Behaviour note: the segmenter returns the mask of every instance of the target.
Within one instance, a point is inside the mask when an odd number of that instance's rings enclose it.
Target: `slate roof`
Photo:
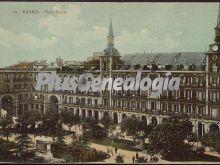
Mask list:
[[[196,65],[196,68],[199,68],[200,66],[205,64],[205,54],[202,52],[173,52],[169,53],[141,53],[131,54],[127,54],[121,57],[121,58],[127,66],[128,65],[134,65],[138,64],[145,65],[150,65],[153,63],[159,65],[171,65],[174,67],[181,64],[185,66],[188,65]]]

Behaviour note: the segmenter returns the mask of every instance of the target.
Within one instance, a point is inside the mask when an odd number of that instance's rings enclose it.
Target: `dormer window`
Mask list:
[[[184,68],[185,67],[181,64],[179,65],[177,65],[177,70],[180,70]]]
[[[196,68],[196,66],[194,64],[189,66],[189,70],[195,70]]]
[[[186,64],[184,67],[185,70],[188,70],[189,68],[188,64],[187,66]]]
[[[158,66],[156,64],[152,64],[151,69],[152,70],[158,70]]]
[[[172,69],[172,65],[168,64],[169,65],[165,65],[165,69],[167,70],[171,70]]]

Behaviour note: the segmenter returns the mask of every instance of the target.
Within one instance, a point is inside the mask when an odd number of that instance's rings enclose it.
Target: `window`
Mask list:
[[[118,100],[118,107],[121,107],[121,100]]]
[[[165,111],[167,110],[167,106],[166,103],[162,103],[162,110]]]
[[[144,109],[145,109],[146,105],[146,103],[145,102],[141,102],[141,108]]]
[[[156,103],[155,102],[151,102],[151,110],[155,110],[156,108]]]
[[[215,72],[217,72],[218,68],[217,70],[217,66],[216,63],[213,63],[212,67],[212,71]]]
[[[4,87],[5,91],[9,91],[9,85],[5,85]]]
[[[211,84],[212,83],[211,85],[213,86],[216,86],[217,82],[217,79],[218,78],[214,77],[213,76]]]
[[[88,105],[92,105],[92,99],[90,98],[87,99]]]
[[[186,97],[188,101],[191,97],[191,91],[190,90],[186,90]]]
[[[73,98],[69,97],[69,103],[72,103],[72,99]]]
[[[203,114],[203,108],[204,107],[200,106],[198,108],[198,114]]]
[[[216,92],[213,92],[212,95],[212,99],[215,103],[216,99]]]
[[[186,109],[186,113],[192,114],[191,113],[191,105],[187,105]]]
[[[186,84],[189,85],[191,84],[191,77],[187,76],[185,77],[186,79]]]
[[[77,96],[76,98],[76,103],[79,104],[80,102],[79,98]]]
[[[95,99],[95,106],[99,105],[98,104],[98,99]]]
[[[135,101],[132,101],[132,107],[130,108],[135,109],[136,105],[135,106]]]
[[[122,102],[122,107],[126,107],[126,101],[124,99]]]
[[[86,101],[86,99],[84,98],[81,99],[81,104],[84,105],[85,105]]]
[[[178,112],[178,108],[179,109],[177,104],[175,104],[174,107],[174,111],[177,112]]]
[[[5,75],[5,81],[8,81],[9,79],[9,75]]]
[[[116,107],[116,102],[117,101],[113,100],[113,106]]]

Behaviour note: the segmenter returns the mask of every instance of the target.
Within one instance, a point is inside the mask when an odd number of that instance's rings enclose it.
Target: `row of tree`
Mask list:
[[[15,127],[10,116],[0,119],[1,132],[2,136],[6,137],[6,140],[9,144],[9,138],[11,133],[14,131],[19,134],[15,139],[16,145],[15,149],[18,156],[23,158],[28,157],[32,153],[30,149],[31,145],[31,140],[28,134],[33,133],[36,135],[41,134],[52,136],[54,140],[57,136],[57,144],[64,144],[64,137],[65,133],[62,127],[62,124],[66,124],[70,129],[73,125],[82,125],[83,137],[90,138],[98,138],[107,137],[111,132],[113,135],[113,131],[116,127],[116,125],[108,115],[106,115],[102,118],[100,122],[91,117],[87,118],[83,118],[76,114],[73,114],[71,111],[65,110],[60,113],[56,112],[51,112],[44,115],[38,112],[26,113],[20,116],[16,121]],[[120,127],[121,131],[126,133],[127,136],[132,136],[135,142],[135,139],[140,136],[144,138],[149,138],[149,145],[147,149],[148,153],[152,155],[160,154],[164,157],[171,157],[174,155],[183,155],[187,156],[189,154],[196,153],[200,154],[204,152],[203,148],[194,145],[196,141],[200,140],[203,144],[212,148],[217,151],[220,151],[220,143],[218,142],[219,132],[205,135],[202,139],[197,139],[195,135],[192,132],[192,124],[188,115],[182,115],[180,116],[173,116],[169,117],[166,121],[161,124],[157,126],[148,125],[135,116],[127,117],[120,122]]]

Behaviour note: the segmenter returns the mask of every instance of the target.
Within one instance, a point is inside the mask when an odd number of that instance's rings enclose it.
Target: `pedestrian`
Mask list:
[[[139,155],[137,151],[136,154],[136,159],[138,159]]]
[[[113,155],[113,149],[111,147],[110,151],[113,157],[114,153]]]
[[[107,149],[107,153],[110,157],[110,151],[108,147]]]
[[[116,146],[115,148],[115,154],[117,154],[117,150],[118,150]]]
[[[135,161],[135,157],[133,155],[132,159],[133,165]]]

